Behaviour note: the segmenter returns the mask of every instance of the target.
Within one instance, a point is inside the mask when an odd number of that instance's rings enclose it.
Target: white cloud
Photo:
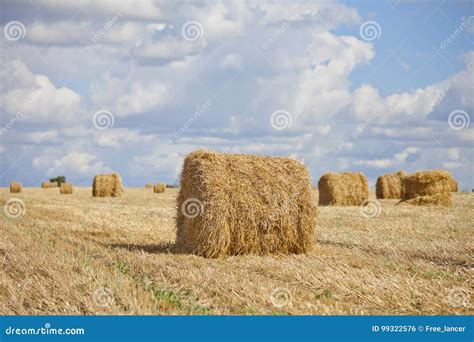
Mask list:
[[[162,83],[157,81],[141,82],[137,80],[114,78],[106,75],[104,78],[94,83],[91,88],[91,97],[96,108],[105,108],[109,110],[115,115],[122,117],[143,113],[151,110],[166,103],[167,99],[166,95],[167,91],[166,86]]]
[[[44,75],[35,75],[29,71],[23,63],[17,60],[1,65],[1,74],[13,78],[13,82],[7,83],[9,87],[3,88],[0,92],[0,102],[10,116],[17,116],[22,120],[29,122],[40,122],[42,123],[52,121],[61,122],[77,120],[81,114],[80,104],[81,100],[80,96],[72,90],[66,87],[57,87]]]
[[[371,168],[381,169],[399,167],[405,162],[410,155],[415,154],[420,150],[414,147],[409,147],[401,152],[397,153],[391,158],[387,158],[371,160],[355,160],[354,164],[359,166],[363,166]]]
[[[70,175],[68,174],[83,176],[93,175],[97,173],[111,171],[108,167],[104,166],[102,162],[96,160],[96,156],[87,152],[71,151],[65,155],[57,157],[53,154],[47,154],[33,159],[32,164],[34,168],[47,170],[44,174],[53,175],[61,174]]]
[[[141,0],[138,6],[135,2],[124,1],[116,2],[88,0],[76,0],[73,2],[67,2],[59,0],[41,0],[36,2],[36,6],[40,6],[44,10],[52,12],[66,12],[72,15],[78,10],[83,10],[90,16],[107,16],[118,12],[130,19],[142,19],[146,20],[157,19],[161,16],[161,11],[156,2],[152,0]]]
[[[227,54],[219,65],[224,68],[228,68],[241,70],[243,67],[243,62],[242,58],[239,54],[231,53],[232,54]]]
[[[328,32],[314,34],[312,41],[306,51],[305,60],[305,68],[297,78],[297,92],[294,99],[294,112],[296,116],[300,116],[309,123],[317,118],[328,118],[339,111],[350,103],[352,98],[347,77],[356,66],[367,62],[374,56],[372,45],[349,36],[337,36]]]

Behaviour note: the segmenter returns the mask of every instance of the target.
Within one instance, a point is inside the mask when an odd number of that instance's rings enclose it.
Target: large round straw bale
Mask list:
[[[154,193],[161,193],[165,192],[166,188],[166,184],[162,183],[157,183],[154,187]]]
[[[60,189],[60,193],[63,194],[73,194],[73,185],[69,183],[62,183]]]
[[[456,192],[460,191],[458,189],[458,183],[456,179],[452,177],[451,180],[451,192]]]
[[[367,178],[361,173],[345,172],[337,174],[338,173],[328,173],[323,174],[318,183],[319,199],[319,205],[325,206],[328,205],[351,206],[361,206],[367,204],[369,193],[369,188]]]
[[[223,154],[199,150],[187,156],[184,162],[177,202],[178,207],[177,218],[177,245],[180,250],[211,258],[243,254],[253,254],[264,255],[274,253],[286,254],[307,252],[313,245],[317,211],[312,196],[311,181],[306,167],[297,161],[285,158],[237,154]]]
[[[119,197],[122,195],[123,189],[121,177],[118,173],[113,173],[109,174],[100,174],[95,176],[93,182],[93,186],[92,193],[94,197]]]
[[[398,171],[400,172],[390,174],[386,174],[377,178],[376,187],[376,197],[379,199],[400,199],[402,190],[401,182],[401,178],[407,174],[403,171]]]
[[[450,206],[452,205],[451,198],[451,175],[449,172],[440,170],[433,170],[429,171],[421,171],[409,174],[401,178],[402,182],[402,192],[401,203],[405,203],[417,205],[439,205]]]
[[[145,188],[153,188],[154,187],[152,183],[147,183],[145,186]]]
[[[10,192],[13,193],[21,193],[22,191],[22,185],[21,183],[16,181],[12,181],[10,185]]]
[[[55,188],[59,187],[58,182],[50,182],[50,188]]]
[[[48,181],[43,181],[41,187],[44,188],[49,188],[51,187],[51,183]]]

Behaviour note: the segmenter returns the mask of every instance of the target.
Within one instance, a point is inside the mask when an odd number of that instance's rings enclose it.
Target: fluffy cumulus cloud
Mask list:
[[[49,175],[64,174],[76,176],[83,176],[92,175],[96,173],[110,171],[110,169],[104,166],[102,162],[97,160],[96,156],[87,152],[71,151],[63,156],[59,156],[53,153],[44,155],[33,159],[32,164],[34,168],[45,170],[46,174]]]
[[[472,185],[472,160],[473,128],[469,123],[474,112],[473,79],[474,52],[458,47],[456,53],[439,55],[450,63],[449,71],[426,80],[417,75],[416,61],[404,57],[403,72],[413,77],[409,81],[398,81],[396,90],[387,90],[376,71],[389,67],[387,61],[394,58],[399,69],[400,60],[385,51],[387,45],[398,46],[399,41],[380,43],[389,37],[389,28],[380,21],[385,33],[376,41],[363,40],[358,30],[366,14],[353,6],[335,3],[302,1],[287,3],[268,1],[208,1],[161,2],[144,0],[139,3],[82,0],[71,2],[44,0],[35,2],[6,0],[3,6],[2,31],[10,21],[19,20],[25,27],[24,37],[15,41],[2,35],[4,61],[0,65],[1,155],[13,166],[1,170],[7,178],[27,174],[30,181],[37,182],[45,177],[66,174],[74,181],[87,183],[93,174],[113,170],[121,173],[126,184],[139,186],[145,180],[175,182],[185,155],[194,149],[203,148],[232,152],[282,155],[303,160],[310,170],[315,183],[324,171],[361,170],[373,181],[378,174],[400,169],[447,168],[467,187]],[[106,128],[98,126],[93,115],[100,110],[108,111],[111,116]],[[461,114],[461,127],[455,127],[449,121],[455,109]],[[410,49],[409,56],[418,55]]]
[[[25,65],[21,60],[6,61],[6,63],[0,66],[0,73],[4,82],[2,89],[0,91],[0,99],[4,112],[5,118],[18,117],[27,122],[33,122],[64,121],[77,119],[80,114],[81,96],[67,87],[61,87],[55,86],[47,76],[39,74],[33,74]]]

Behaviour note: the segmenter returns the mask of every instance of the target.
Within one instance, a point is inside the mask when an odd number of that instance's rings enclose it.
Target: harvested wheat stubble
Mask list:
[[[451,179],[451,192],[457,192],[459,191],[458,187],[458,183],[456,179],[452,178]]]
[[[100,174],[95,176],[93,182],[93,186],[92,193],[94,197],[120,197],[123,192],[123,187],[121,177],[118,173],[113,173],[109,174]]]
[[[10,193],[21,193],[22,191],[22,184],[18,182],[14,181],[12,181],[10,185]]]
[[[319,205],[359,206],[367,204],[369,193],[369,188],[367,179],[362,173],[344,172],[339,174],[330,172],[324,174],[320,179],[318,183],[319,199]]]
[[[404,203],[416,205],[433,205],[450,206],[452,205],[451,196],[451,175],[449,172],[440,170],[433,170],[429,171],[420,171],[405,176],[401,178],[402,182],[402,195],[400,203]]]
[[[166,184],[162,183],[157,183],[154,187],[154,193],[161,193],[165,192],[166,188]]]
[[[48,181],[43,181],[41,187],[44,188],[49,188],[51,187],[51,183]]]
[[[60,189],[60,193],[63,194],[73,194],[73,185],[69,183],[62,183]]]
[[[148,182],[145,186],[145,188],[153,188],[153,184],[149,183]]]
[[[224,154],[199,150],[188,155],[185,160],[181,177],[181,185],[177,201],[177,245],[179,250],[211,258],[225,257],[230,255],[251,254],[264,255],[274,253],[288,254],[308,252],[313,245],[317,211],[313,201],[311,184],[307,168],[298,161],[284,158],[238,154]]]
[[[56,188],[59,187],[58,182],[50,182],[50,186],[48,187],[52,188]]]
[[[400,199],[402,190],[401,182],[401,178],[407,174],[403,171],[398,171],[400,172],[390,174],[386,174],[377,178],[376,187],[376,198],[381,199]]]

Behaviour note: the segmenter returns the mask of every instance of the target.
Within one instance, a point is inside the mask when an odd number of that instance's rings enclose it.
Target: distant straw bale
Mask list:
[[[275,253],[287,254],[304,253],[311,249],[315,241],[316,211],[312,196],[311,181],[306,167],[293,159],[239,154],[223,154],[199,150],[187,156],[184,162],[177,202],[177,244],[179,250],[211,258],[223,257],[231,255],[248,254],[265,255]]]
[[[161,193],[165,192],[166,188],[166,184],[162,183],[157,183],[154,187],[154,193]]]
[[[404,203],[416,205],[433,205],[450,206],[452,205],[451,194],[451,175],[449,172],[440,170],[432,170],[428,171],[421,171],[409,174],[401,178],[402,182],[402,199],[399,203]]]
[[[120,197],[123,192],[123,187],[121,177],[118,173],[113,173],[109,174],[100,174],[95,176],[93,182],[93,186],[92,193],[94,197]]]
[[[48,181],[43,181],[41,187],[44,188],[49,188],[51,187],[51,183]]]
[[[323,175],[318,182],[319,200],[319,205],[325,206],[329,205],[346,206],[362,206],[367,203],[369,194],[369,188],[367,178],[361,173],[345,172],[337,174],[338,173],[328,173]]]
[[[457,180],[453,177],[451,179],[451,192],[458,192],[459,190],[458,184]]]
[[[63,194],[73,194],[73,185],[69,183],[62,183],[60,189],[60,193]]]
[[[401,178],[407,174],[403,171],[398,171],[400,172],[390,174],[386,174],[377,178],[376,187],[376,198],[381,199],[400,199],[401,197],[402,187],[401,182]]]
[[[58,188],[59,187],[58,182],[50,182],[50,186],[48,187],[53,188]]]
[[[21,183],[16,181],[12,181],[10,185],[10,192],[13,193],[21,193],[22,191],[22,185]]]
[[[145,188],[153,188],[153,184],[151,183],[147,183],[145,186]]]

